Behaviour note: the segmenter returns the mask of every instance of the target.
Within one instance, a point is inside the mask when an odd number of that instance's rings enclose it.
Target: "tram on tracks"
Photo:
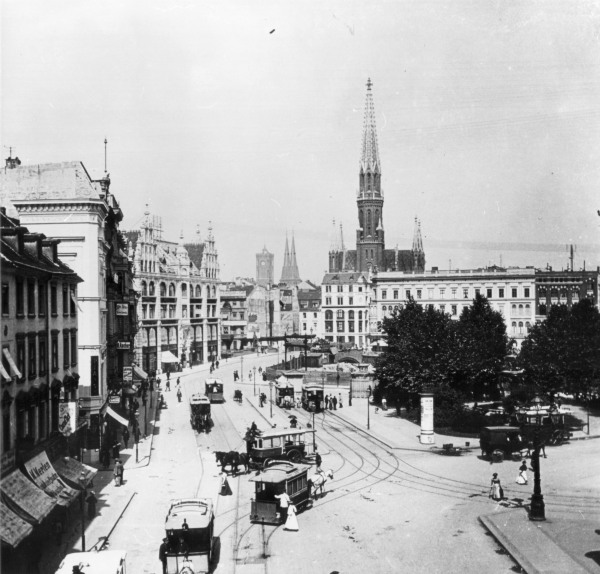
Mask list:
[[[296,463],[298,463],[314,452],[315,438],[315,429],[273,429],[265,431],[260,435],[256,437],[250,447],[248,452],[251,465],[258,468],[265,468],[272,460],[287,460]]]
[[[211,405],[208,397],[195,393],[190,398],[190,423],[193,429],[199,432],[209,432],[213,424],[211,416]]]
[[[302,407],[309,412],[321,412],[324,407],[324,391],[322,385],[315,383],[306,383],[302,385]]]
[[[275,389],[275,401],[277,406],[288,409],[293,407],[295,403],[295,393],[294,386],[290,383],[275,383],[274,387]]]
[[[297,507],[299,511],[308,505],[310,498],[310,487],[308,481],[308,472],[312,466],[304,464],[298,464],[288,461],[270,461],[260,474],[251,478],[250,481],[255,483],[255,493],[251,503],[250,521],[256,523],[281,524],[281,516],[279,499],[275,497],[285,490],[290,498],[291,502]]]
[[[214,509],[212,499],[208,498],[191,498],[172,501],[165,520],[165,528],[167,541],[166,558],[166,574],[209,574],[213,555],[214,540]]]
[[[211,403],[221,403],[225,401],[224,394],[224,386],[222,380],[214,378],[210,378],[205,380],[205,393]]]

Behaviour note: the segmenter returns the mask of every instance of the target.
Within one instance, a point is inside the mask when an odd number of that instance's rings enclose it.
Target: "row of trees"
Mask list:
[[[376,376],[379,382],[378,391],[399,406],[415,406],[423,387],[432,388],[436,395],[436,405],[445,404],[458,417],[465,415],[458,406],[468,400],[501,399],[500,383],[515,342],[508,337],[502,314],[493,310],[485,297],[478,295],[470,307],[464,308],[457,322],[441,311],[428,306],[424,307],[412,300],[383,321],[382,328],[387,337],[388,347],[376,365]],[[600,314],[591,301],[583,300],[571,308],[564,306],[551,308],[545,321],[532,327],[516,360],[516,365],[522,372],[521,378],[516,378],[514,382],[529,389],[531,393],[561,391],[588,393],[597,386],[600,373]]]

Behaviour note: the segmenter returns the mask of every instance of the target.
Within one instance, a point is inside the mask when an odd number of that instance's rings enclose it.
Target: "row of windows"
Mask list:
[[[33,278],[26,280],[18,278],[15,283],[14,289],[16,316],[21,319],[26,315],[31,318],[36,316],[45,317],[47,312],[47,284],[39,283]],[[75,287],[63,283],[62,288],[62,316],[75,316],[77,312]],[[11,291],[9,283],[2,282],[2,307],[1,312],[3,317],[10,317],[11,301]],[[58,296],[59,289],[57,283],[50,283],[50,311],[52,316],[58,316],[59,311]]]
[[[176,304],[162,304],[160,307],[160,319],[173,318],[178,318]],[[142,304],[142,319],[156,319],[156,304]],[[190,317],[202,317],[202,305],[190,305]],[[213,318],[217,316],[217,305],[208,305],[207,310],[206,317]],[[188,305],[181,305],[181,318],[185,319],[188,318]]]
[[[336,300],[336,304],[342,306],[345,304],[344,301],[344,297],[337,297]],[[354,305],[354,299],[353,297],[349,297],[348,296],[346,305]],[[326,297],[325,300],[325,305],[332,305],[332,297]]]
[[[452,300],[460,298],[467,299],[473,298],[480,294],[484,295],[489,299],[494,298],[494,288],[489,287],[487,288],[453,287],[449,288],[442,287],[438,289],[438,298],[444,299],[448,294]],[[424,299],[425,291],[428,299],[435,299],[435,288],[430,288],[422,289],[418,288],[414,290],[410,289],[404,289],[404,298]],[[502,286],[496,289],[496,298],[505,298],[508,290]],[[519,288],[515,287],[510,287],[510,294],[511,298],[519,298]],[[392,299],[398,300],[400,296],[400,289],[391,290]],[[529,287],[523,287],[523,298],[530,298],[531,291]],[[381,299],[385,301],[388,297],[388,289],[381,289]]]
[[[335,323],[332,321],[325,321],[325,332],[334,332],[334,325],[337,332],[363,332],[363,322],[361,321],[356,322],[352,321],[348,321],[347,326],[345,321],[336,321]],[[366,327],[364,330],[366,331]]]
[[[26,335],[17,333],[16,344],[16,353],[14,359],[23,379],[26,377],[31,380],[47,374],[48,342],[45,334],[30,333]],[[64,369],[77,365],[77,329],[64,329],[60,338],[58,333],[52,333],[50,341],[51,373],[58,372],[60,365],[60,345],[59,341],[62,337],[62,364]],[[6,372],[11,372],[10,364],[3,352],[2,362]]]
[[[174,283],[169,283],[161,282],[159,286],[160,297],[177,297],[177,292],[176,287]],[[148,283],[142,280],[141,285],[142,296],[155,296],[155,284],[152,280]],[[202,298],[202,286],[198,285],[194,286],[190,285],[189,292],[191,297]],[[216,298],[217,294],[217,286],[206,285],[206,297],[211,298]],[[188,283],[181,283],[181,298],[188,298]]]
[[[359,311],[355,312],[354,310],[348,310],[347,315],[349,320],[354,320],[356,315],[358,316],[358,320],[361,321],[363,320],[363,311]],[[336,316],[338,320],[344,320],[346,314],[345,310],[339,309],[336,312]],[[332,310],[327,310],[325,313],[325,320],[328,321],[333,320],[334,314]],[[366,320],[366,314],[367,316],[366,310],[364,313]]]
[[[351,292],[349,293],[355,292],[354,285],[336,285],[336,292],[340,293],[345,292]],[[332,293],[332,285],[325,285],[325,293]],[[363,286],[358,285],[356,288],[356,292],[363,292]]]

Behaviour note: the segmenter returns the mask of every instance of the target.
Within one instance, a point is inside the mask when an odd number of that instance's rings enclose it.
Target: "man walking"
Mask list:
[[[159,548],[159,559],[162,564],[162,570],[163,574],[167,574],[167,557],[166,555],[169,550],[169,543],[168,538],[164,538]]]
[[[126,450],[128,447],[128,443],[130,436],[130,434],[127,427],[125,427],[122,433],[123,444]]]
[[[333,406],[333,410],[337,410],[337,399],[334,395],[331,400],[331,402]]]

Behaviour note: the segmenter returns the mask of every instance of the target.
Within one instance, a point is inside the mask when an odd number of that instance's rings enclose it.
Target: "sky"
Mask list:
[[[146,209],[162,218],[164,239],[193,241],[198,226],[204,239],[212,225],[223,279],[255,276],[257,254],[264,246],[275,255],[276,281],[281,274],[286,236],[294,236],[300,275],[319,284],[325,272],[334,223],[343,225],[346,247],[355,248],[357,217],[356,198],[367,78],[372,79],[385,202],[383,216],[387,248],[411,249],[415,216],[421,220],[427,268],[472,268],[491,264],[563,268],[568,264],[567,244],[575,244],[575,268],[596,268],[600,263],[600,2],[577,1],[385,0],[228,1],[158,0],[130,1],[2,0],[1,39],[1,138],[5,158],[11,147],[24,164],[81,160],[94,178],[104,174],[104,138],[112,190],[124,212],[123,229],[139,227]]]

